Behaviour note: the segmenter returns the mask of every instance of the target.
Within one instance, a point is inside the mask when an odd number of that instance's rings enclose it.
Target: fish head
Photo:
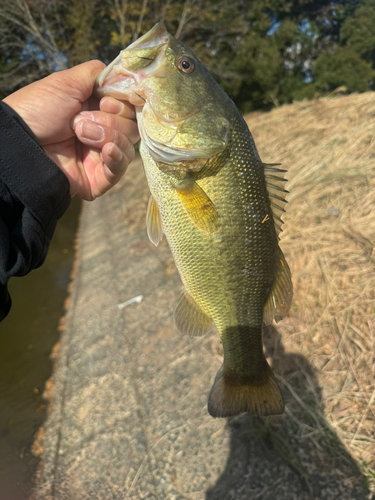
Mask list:
[[[228,142],[230,124],[225,115],[225,105],[229,99],[207,70],[188,47],[171,36],[163,25],[159,23],[148,32],[121,52],[117,58],[100,74],[97,80],[96,92],[99,97],[107,95],[130,102],[136,106],[138,123],[141,137],[153,158],[157,161],[169,163],[186,161],[198,158],[209,158],[223,151]]]

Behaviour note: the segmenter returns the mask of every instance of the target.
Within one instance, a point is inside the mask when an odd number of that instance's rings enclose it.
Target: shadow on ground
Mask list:
[[[272,365],[275,370],[287,404],[286,411],[283,416],[263,419],[244,415],[227,420],[227,426],[230,432],[230,451],[225,469],[214,486],[206,491],[206,500],[236,500],[255,499],[299,500],[318,499],[333,500],[354,499],[358,500],[374,498],[367,486],[366,481],[353,458],[349,454],[325,419],[321,402],[321,391],[316,381],[313,370],[306,358],[299,355],[285,353],[281,340],[281,336],[275,327],[271,326],[265,329],[264,340],[267,358],[272,358]]]

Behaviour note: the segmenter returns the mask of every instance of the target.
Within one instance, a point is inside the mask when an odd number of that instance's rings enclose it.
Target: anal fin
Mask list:
[[[187,178],[176,186],[174,187],[181,201],[183,206],[191,220],[203,231],[214,232],[218,230],[220,222],[218,213],[213,203],[203,189],[191,178]]]
[[[150,196],[148,205],[146,218],[147,232],[149,239],[156,247],[163,238],[163,230],[161,218],[159,209],[155,200],[152,195]]]
[[[293,292],[293,287],[291,279],[291,272],[281,249],[279,247],[278,252],[278,259],[275,279],[272,287],[264,307],[263,314],[263,320],[266,325],[272,324],[273,318],[277,323],[286,316],[292,304]]]
[[[191,296],[184,290],[181,294],[175,308],[174,315],[175,324],[177,328],[181,333],[192,336],[198,336],[203,335],[209,331],[212,321],[199,307]]]

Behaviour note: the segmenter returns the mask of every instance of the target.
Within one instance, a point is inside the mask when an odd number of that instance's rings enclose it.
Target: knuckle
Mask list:
[[[101,124],[109,129],[114,129],[116,128],[116,124],[113,116],[105,112],[99,111],[94,111],[93,114],[94,121]]]

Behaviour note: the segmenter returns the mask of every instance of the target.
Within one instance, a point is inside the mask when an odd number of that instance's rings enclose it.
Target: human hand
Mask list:
[[[45,152],[61,169],[66,175],[70,183],[72,196],[77,196],[86,200],[92,200],[104,193],[119,181],[134,156],[134,145],[139,139],[134,107],[128,103],[105,97],[99,102],[92,94],[96,78],[106,65],[98,61],[89,61],[68,70],[52,74],[44,79],[33,83],[8,96],[4,101],[20,115],[34,133]]]

